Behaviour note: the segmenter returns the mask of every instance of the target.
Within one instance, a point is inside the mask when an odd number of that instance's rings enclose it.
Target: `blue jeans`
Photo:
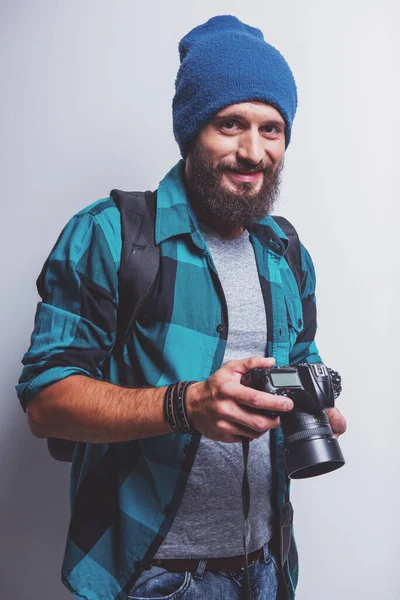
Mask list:
[[[216,572],[205,570],[206,560],[200,560],[199,565],[196,572],[181,572],[177,573],[169,572],[165,569],[154,565],[148,570],[144,570],[127,596],[131,600],[150,600],[154,599],[175,600],[240,600],[240,592],[244,574],[243,570],[232,572]],[[252,600],[276,600],[279,577],[274,558],[269,554],[266,546],[264,550],[264,557],[253,564],[249,568],[249,572],[252,596]]]

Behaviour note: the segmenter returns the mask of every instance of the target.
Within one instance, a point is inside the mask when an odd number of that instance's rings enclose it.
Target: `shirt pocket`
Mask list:
[[[300,297],[297,293],[293,295],[287,295],[285,299],[287,315],[288,330],[289,346],[289,354],[296,342],[298,335],[302,332],[304,327],[302,305]]]

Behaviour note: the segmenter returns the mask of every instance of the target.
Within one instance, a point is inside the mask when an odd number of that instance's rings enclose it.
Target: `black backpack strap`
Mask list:
[[[159,267],[160,255],[159,248],[155,243],[154,227],[155,223],[156,192],[125,192],[118,190],[112,190],[110,194],[119,208],[121,216],[122,242],[121,264],[119,274],[119,299],[117,311],[117,329],[115,346],[118,351],[122,349],[128,332],[140,308],[147,297],[154,283]],[[48,438],[47,443],[50,455],[58,461],[71,462],[76,444],[72,441],[53,438]]]
[[[304,275],[302,268],[300,239],[296,230],[290,222],[285,218],[281,216],[273,216],[274,221],[275,221],[289,239],[289,245],[285,254],[285,258],[296,280],[299,290],[300,295],[301,292]]]
[[[159,269],[160,257],[160,250],[155,241],[155,226],[156,192],[126,192],[114,189],[110,193],[120,211],[123,243],[119,276],[119,297],[117,315],[117,329],[115,346],[118,351],[122,349],[129,331],[139,311],[149,294],[155,281]]]

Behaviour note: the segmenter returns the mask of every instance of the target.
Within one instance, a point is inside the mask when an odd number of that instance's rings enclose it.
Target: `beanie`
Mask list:
[[[287,63],[279,51],[265,41],[261,31],[245,24],[234,16],[226,15],[213,17],[204,24],[194,28],[180,41],[179,50],[181,62],[175,84],[175,95],[173,101],[173,131],[182,154],[185,158],[192,142],[213,115],[228,105],[255,100],[266,102],[278,110],[285,122],[285,146],[289,145],[292,125],[297,106],[297,91],[293,75]]]

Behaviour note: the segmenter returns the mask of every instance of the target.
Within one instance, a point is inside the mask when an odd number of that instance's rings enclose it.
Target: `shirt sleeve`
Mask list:
[[[24,367],[16,388],[17,394],[24,410],[29,402],[47,386],[71,375],[79,374],[98,379],[102,378],[101,367],[111,352],[115,341],[116,323],[116,309],[118,301],[118,272],[116,262],[103,230],[95,215],[88,213],[80,213],[72,218],[62,231],[42,270],[36,283],[42,301],[38,303],[30,346],[22,360]]]
[[[301,243],[301,248],[302,270],[304,274],[301,287],[301,297],[303,317],[303,329],[299,333],[290,354],[290,364],[295,364],[301,362],[318,363],[322,362],[315,340],[317,328],[317,315],[315,289],[316,285],[316,279],[314,266],[310,255],[306,248]]]

